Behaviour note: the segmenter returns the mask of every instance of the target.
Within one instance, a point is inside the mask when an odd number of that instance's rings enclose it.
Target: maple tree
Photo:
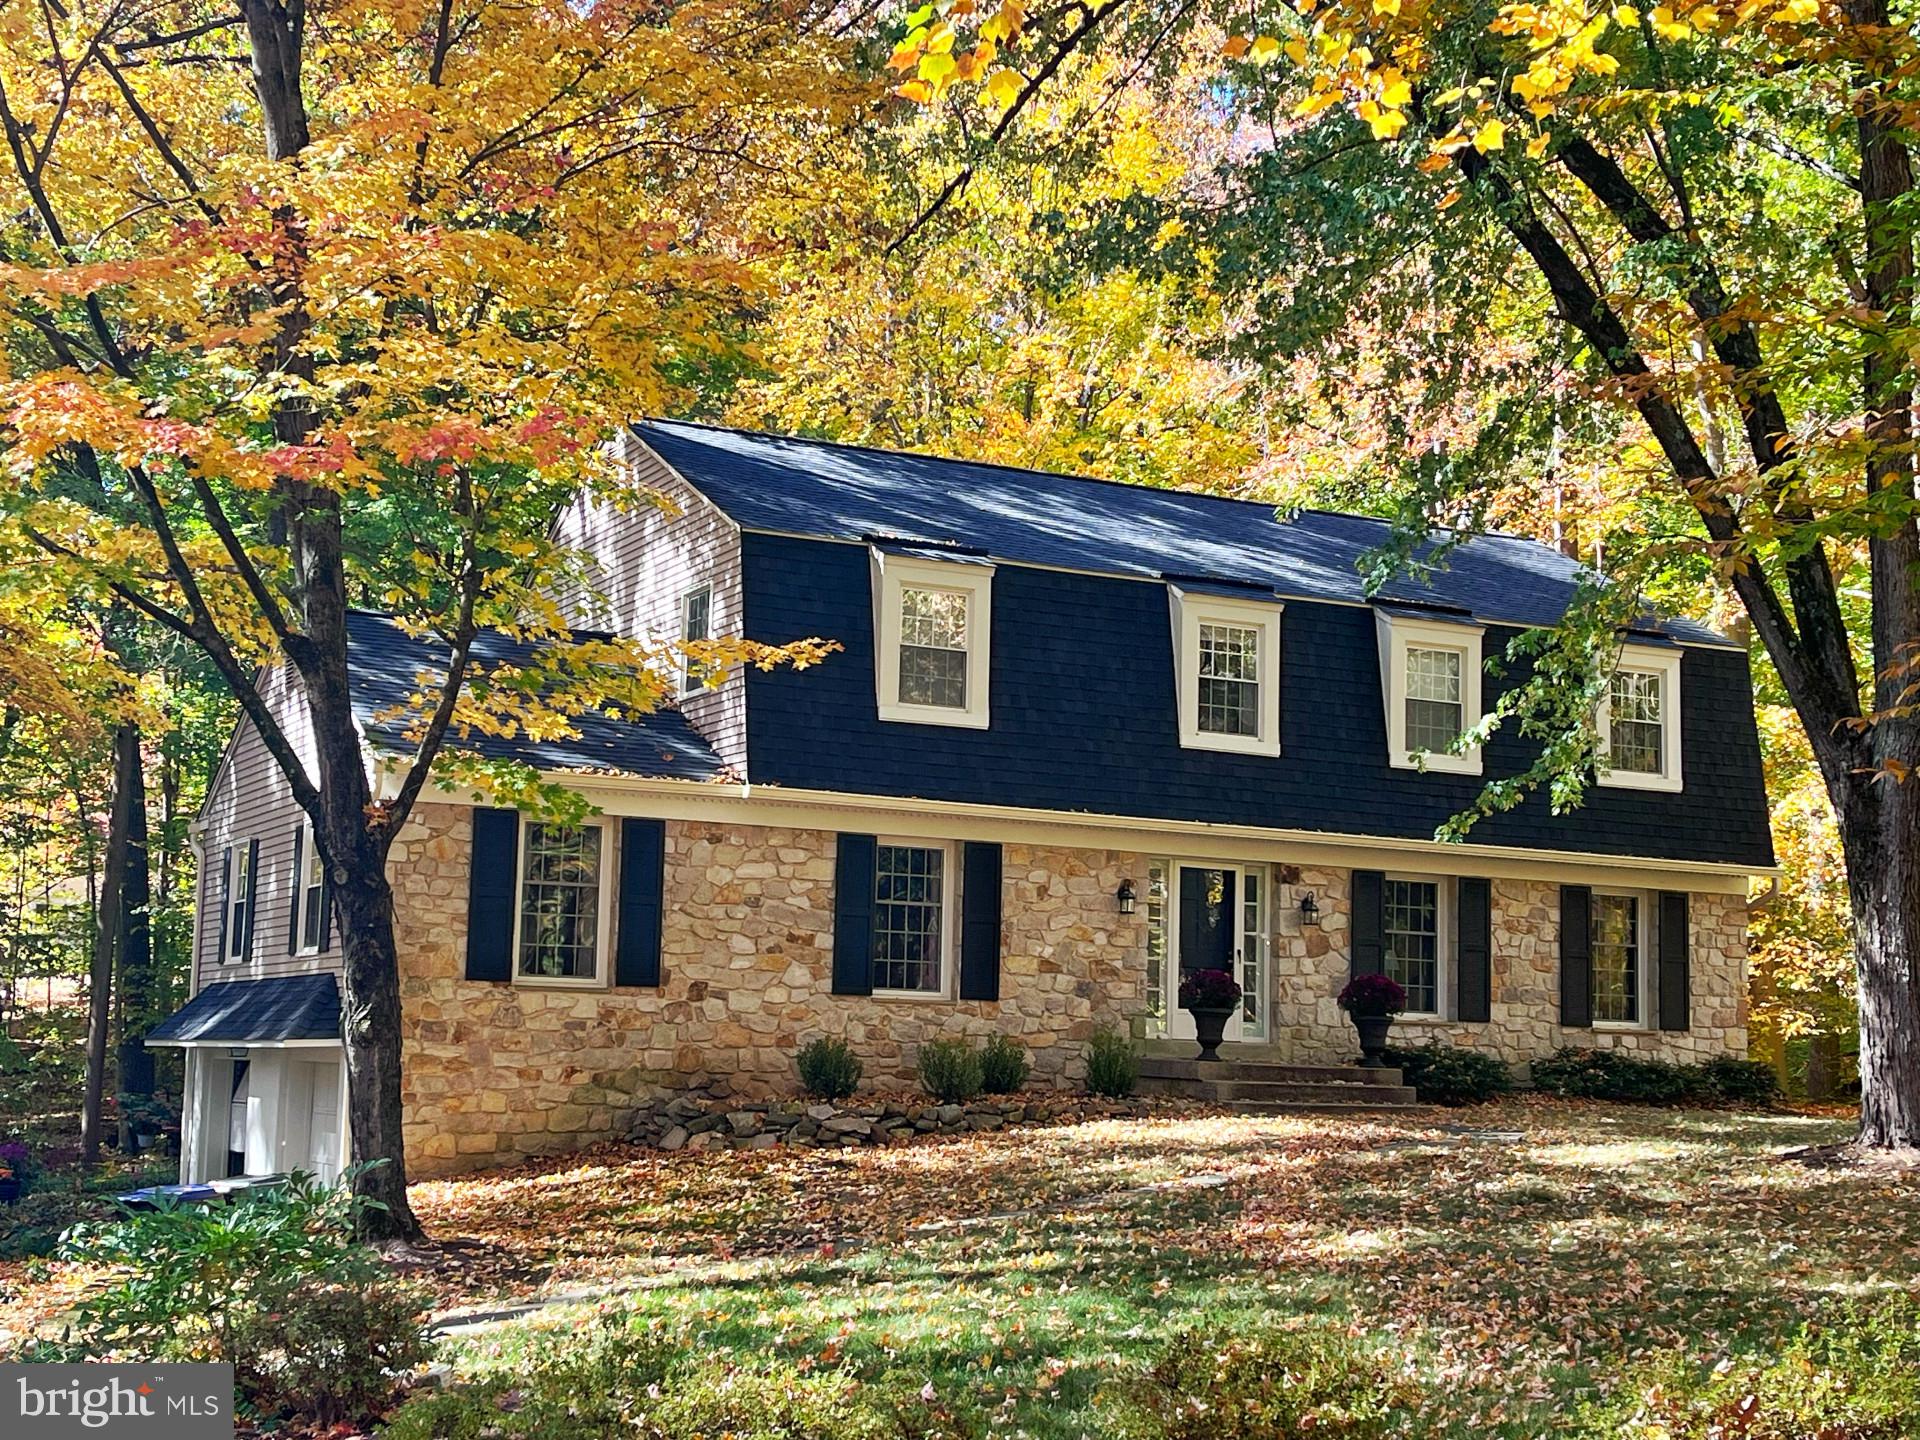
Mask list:
[[[385,855],[426,785],[475,778],[539,799],[530,777],[464,763],[446,747],[463,732],[565,734],[567,717],[593,705],[644,711],[667,692],[664,658],[648,643],[574,639],[553,597],[578,569],[546,536],[551,515],[582,487],[640,504],[600,443],[634,415],[662,409],[679,373],[711,360],[721,319],[754,286],[757,254],[786,207],[832,187],[821,139],[863,100],[807,10],[708,0],[680,4],[370,0],[33,0],[0,8],[0,344],[6,523],[57,568],[67,592],[117,603],[206,652],[314,824],[344,948],[343,1028],[354,1160],[373,1231],[411,1236],[401,1125],[398,983]],[[411,753],[370,774],[351,703],[345,617],[354,603],[390,611],[445,655],[419,682]],[[540,642],[520,668],[478,665],[471,647],[487,626]],[[289,667],[294,710],[277,713],[253,687],[256,664]],[[807,657],[714,640],[699,658],[721,665]]]
[[[892,60],[907,100],[993,117],[953,143],[949,180],[910,228],[924,233],[1054,78],[1104,52],[1176,68],[1198,53],[1215,57],[1216,99],[1241,127],[1244,145],[1151,222],[1126,214],[1137,252],[1176,274],[1200,257],[1260,300],[1254,344],[1282,356],[1341,344],[1362,316],[1396,338],[1394,380],[1419,377],[1431,402],[1449,399],[1491,335],[1517,348],[1464,444],[1414,448],[1400,472],[1400,561],[1438,524],[1479,521],[1515,475],[1542,465],[1568,407],[1603,402],[1638,425],[1618,438],[1619,468],[1664,524],[1608,566],[1613,586],[1588,598],[1537,666],[1538,679],[1497,718],[1544,739],[1539,766],[1489,786],[1482,810],[1545,783],[1559,804],[1577,803],[1595,756],[1590,698],[1641,595],[1675,561],[1728,587],[1799,722],[1834,814],[1846,873],[1861,1029],[1862,1144],[1920,1145],[1920,508],[1913,483],[1913,131],[1920,59],[1904,10],[1879,0],[1686,0],[1657,6],[1378,0],[1207,8],[1118,0],[1037,12],[958,1],[923,6],[900,21]],[[1860,585],[1839,581],[1856,556]]]

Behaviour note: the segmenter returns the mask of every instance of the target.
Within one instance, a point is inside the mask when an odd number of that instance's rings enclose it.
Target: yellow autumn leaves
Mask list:
[[[897,95],[924,105],[938,99],[954,84],[980,80],[980,99],[989,108],[1003,113],[1015,103],[1027,83],[1016,70],[1005,66],[993,68],[1002,46],[1016,42],[1025,28],[1026,8],[1022,0],[1006,0],[978,25],[973,44],[954,53],[959,35],[954,23],[978,12],[977,0],[943,0],[917,8],[906,17],[908,31],[889,56],[889,69],[914,72],[894,90]]]

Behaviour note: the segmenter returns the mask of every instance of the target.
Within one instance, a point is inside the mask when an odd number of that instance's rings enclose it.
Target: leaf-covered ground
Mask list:
[[[1345,1325],[1419,1382],[1428,1398],[1419,1434],[1550,1434],[1555,1413],[1639,1360],[1678,1348],[1708,1360],[1768,1351],[1786,1332],[1852,1301],[1920,1287],[1920,1185],[1911,1172],[1814,1168],[1776,1158],[1776,1151],[1843,1138],[1843,1120],[1621,1109],[1532,1100],[1407,1122],[1221,1116],[1099,1123],[995,1133],[892,1150],[667,1156],[611,1150],[539,1171],[422,1186],[415,1203],[435,1233],[467,1240],[437,1277],[449,1306],[483,1311],[512,1297],[611,1294],[456,1331],[446,1344],[460,1371],[482,1374],[575,1329],[592,1304],[663,1321],[702,1350],[794,1365],[919,1374],[993,1413],[997,1434],[1057,1437],[1100,1434],[1096,1395],[1180,1330],[1298,1317]]]

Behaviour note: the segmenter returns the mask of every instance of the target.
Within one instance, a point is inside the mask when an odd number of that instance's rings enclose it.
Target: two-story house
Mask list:
[[[798,1045],[817,1034],[846,1037],[877,1084],[909,1084],[918,1045],[933,1035],[1009,1033],[1030,1051],[1039,1083],[1073,1083],[1098,1025],[1158,1038],[1192,1034],[1173,997],[1183,970],[1231,969],[1246,991],[1228,1040],[1299,1062],[1346,1062],[1354,1042],[1334,997],[1351,973],[1386,971],[1408,990],[1400,1039],[1442,1038],[1523,1061],[1565,1044],[1614,1045],[1681,1059],[1745,1050],[1746,882],[1773,864],[1745,651],[1695,624],[1663,620],[1626,634],[1599,721],[1606,760],[1582,808],[1556,817],[1538,795],[1447,845],[1433,836],[1489,779],[1525,768],[1530,748],[1508,728],[1458,755],[1454,742],[1496,702],[1507,641],[1560,618],[1583,572],[1551,547],[1495,534],[1465,540],[1432,577],[1367,597],[1355,562],[1384,537],[1378,521],[1077,478],[682,424],[646,423],[623,442],[637,480],[670,496],[678,509],[575,507],[557,525],[599,568],[582,626],[671,637],[832,638],[843,648],[815,669],[684,674],[678,709],[627,722],[591,715],[569,742],[482,741],[578,788],[597,814],[575,826],[429,795],[394,847],[411,1162],[425,1174],[574,1146],[617,1133],[635,1096],[663,1088],[788,1093]],[[304,822],[249,726],[240,726],[204,808],[195,998],[155,1038],[189,1047],[188,1178],[338,1166],[343,1147],[336,944]],[[352,663],[372,762],[395,733],[386,709],[441,658],[374,614],[354,618]]]

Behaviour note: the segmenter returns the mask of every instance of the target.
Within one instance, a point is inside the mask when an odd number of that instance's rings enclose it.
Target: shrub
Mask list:
[[[226,1336],[239,1390],[260,1414],[297,1413],[325,1426],[357,1421],[384,1408],[394,1389],[394,1376],[422,1364],[430,1355],[423,1291],[395,1282],[375,1259],[358,1257],[324,1275],[274,1276],[255,1291],[252,1302],[230,1321]]]
[[[1827,1323],[1811,1324],[1766,1356],[1722,1360],[1711,1367],[1673,1355],[1629,1374],[1608,1398],[1583,1405],[1570,1427],[1569,1440],[1610,1440],[1623,1435],[1657,1435],[1670,1440],[1802,1440],[1900,1440],[1920,1434],[1920,1305],[1907,1297],[1872,1310],[1848,1309]]]
[[[1178,1004],[1185,1009],[1231,1009],[1238,1005],[1242,997],[1242,989],[1229,972],[1217,969],[1204,969],[1184,975],[1178,989]]]
[[[1137,1440],[1290,1440],[1309,1435],[1330,1440],[1371,1440],[1401,1431],[1412,1397],[1409,1387],[1391,1378],[1389,1367],[1344,1335],[1326,1330],[1267,1327],[1240,1334],[1188,1331],[1174,1338],[1137,1382],[1122,1389],[1121,1409],[1109,1433]]]
[[[986,1042],[980,1053],[981,1087],[986,1094],[1010,1094],[1020,1090],[1030,1074],[1030,1062],[1024,1049],[1008,1035],[996,1034]]]
[[[1511,1092],[1514,1084],[1511,1068],[1500,1058],[1464,1047],[1431,1042],[1418,1047],[1387,1050],[1387,1063],[1400,1069],[1405,1082],[1414,1087],[1421,1102],[1453,1106],[1481,1103]]]
[[[821,1037],[802,1046],[796,1057],[801,1084],[807,1093],[818,1098],[832,1100],[844,1098],[854,1093],[863,1072],[862,1062],[843,1039]]]
[[[1778,1086],[1769,1066],[1722,1055],[1699,1065],[1676,1064],[1615,1049],[1566,1048],[1532,1064],[1534,1086],[1547,1093],[1630,1103],[1665,1104],[1732,1102],[1744,1104],[1769,1103],[1778,1096]]]
[[[1776,1072],[1765,1062],[1743,1059],[1732,1056],[1717,1056],[1703,1063],[1700,1068],[1721,1097],[1738,1105],[1770,1106],[1780,1099],[1781,1089]]]
[[[1133,1093],[1138,1079],[1138,1065],[1131,1040],[1119,1031],[1104,1027],[1094,1031],[1088,1046],[1086,1085],[1090,1093],[1111,1098],[1123,1098]]]
[[[1352,977],[1335,998],[1339,1007],[1354,1015],[1374,1017],[1396,1015],[1404,1011],[1406,1003],[1405,988],[1385,974],[1371,973]]]
[[[982,1087],[982,1065],[980,1056],[963,1038],[946,1037],[927,1041],[919,1048],[918,1071],[921,1085],[928,1095],[945,1103],[960,1103],[978,1096]]]
[[[276,1190],[251,1193],[221,1205],[187,1206],[167,1203],[111,1221],[77,1225],[60,1242],[63,1257],[107,1266],[116,1273],[73,1310],[72,1339],[82,1353],[94,1357],[120,1353],[155,1360],[199,1360],[235,1364],[239,1396],[263,1413],[310,1406],[326,1424],[376,1408],[392,1385],[384,1369],[417,1363],[426,1351],[421,1297],[390,1279],[370,1250],[353,1241],[355,1220],[369,1201],[298,1175]]]

